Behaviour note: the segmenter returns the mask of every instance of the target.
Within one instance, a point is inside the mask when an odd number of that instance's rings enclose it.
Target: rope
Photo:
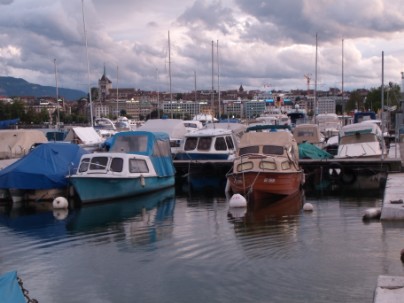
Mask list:
[[[26,298],[27,302],[28,303],[37,303],[39,302],[35,299],[31,299],[29,296],[29,291],[27,290],[23,287],[23,283],[21,278],[17,276],[17,279],[18,283],[20,286],[24,296]]]

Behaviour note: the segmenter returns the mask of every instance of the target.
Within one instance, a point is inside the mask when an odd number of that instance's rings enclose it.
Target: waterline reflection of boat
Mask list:
[[[258,200],[258,199],[249,201],[246,212],[244,216],[244,222],[252,224],[257,223],[261,223],[266,222],[273,219],[277,219],[289,216],[296,216],[302,211],[302,207],[304,202],[304,190],[300,190],[290,195],[284,196],[275,195],[269,196],[265,199]],[[232,214],[232,210],[229,210],[230,215]]]

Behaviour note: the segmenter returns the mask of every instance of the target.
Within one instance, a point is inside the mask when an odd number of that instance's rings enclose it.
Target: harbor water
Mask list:
[[[171,189],[159,193],[126,200],[87,206],[66,211],[50,209],[48,205],[39,204],[16,208],[2,205],[0,216],[0,273],[16,270],[30,296],[41,302],[73,303],[94,302],[188,302],[339,302],[371,302],[379,275],[403,275],[404,267],[400,260],[400,250],[404,247],[403,224],[389,224],[378,221],[363,221],[362,216],[366,209],[382,206],[383,192],[363,192],[358,195],[300,194],[293,198],[292,204],[312,203],[314,210],[308,213],[300,208],[279,213],[264,205],[250,209],[231,209],[226,197],[222,194],[192,193]]]

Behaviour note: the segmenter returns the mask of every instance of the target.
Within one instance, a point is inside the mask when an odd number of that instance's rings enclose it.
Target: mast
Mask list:
[[[315,112],[315,116],[319,115],[318,114],[318,109],[317,92],[317,70],[318,52],[318,36],[316,32],[316,44],[315,61],[315,81],[314,96]]]
[[[211,108],[213,107],[214,110],[214,42],[213,40],[211,41],[212,47],[211,49],[212,53],[212,57],[211,55],[212,61],[212,65],[212,81],[211,98]]]
[[[116,96],[116,107],[117,119],[120,115],[119,113],[118,102],[119,97],[118,90],[118,80],[119,68],[117,65],[117,81],[116,94],[117,98]]]
[[[218,97],[218,110],[219,118],[218,116],[219,120],[221,116],[221,110],[220,97],[220,72],[219,55],[219,43],[217,39],[217,73]]]
[[[170,105],[171,119],[173,119],[173,115],[172,102],[172,87],[171,70],[171,62],[170,39],[170,31],[168,31],[168,46],[169,62],[168,60],[169,66],[169,83],[170,101]]]
[[[385,121],[384,102],[384,51],[382,51],[382,75],[381,94],[381,117],[382,123],[381,127],[383,140],[384,140],[385,126]],[[385,146],[383,143],[382,145],[382,154],[381,158],[383,161],[384,157],[385,150]]]
[[[194,108],[193,106],[194,112],[194,117],[197,113],[195,111],[197,99],[197,87],[196,76],[196,72],[194,69]]]
[[[58,87],[57,67],[56,63],[56,59],[54,59],[54,65],[55,75],[56,93],[56,97],[57,115],[57,119],[56,124],[59,129],[60,123],[60,119],[59,104]]]
[[[342,75],[341,84],[342,84],[341,93],[342,105],[344,109],[344,39],[342,39],[342,63],[341,61],[342,67],[342,72],[341,77]]]
[[[85,23],[84,10],[84,0],[82,0],[82,8],[83,24],[85,40],[86,51],[87,63],[88,83],[89,102],[90,106],[90,126],[93,126],[93,111],[92,98],[90,80],[90,68],[88,50],[88,45],[86,29]]]

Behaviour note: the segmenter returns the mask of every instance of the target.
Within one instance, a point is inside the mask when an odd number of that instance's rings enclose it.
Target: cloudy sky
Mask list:
[[[317,38],[317,89],[322,90],[331,87],[341,88],[342,78],[344,83],[344,90],[379,87],[382,82],[382,53],[384,53],[384,82],[401,83],[401,73],[404,69],[404,0],[389,1],[384,0],[152,0],[0,0],[0,75],[21,78],[33,83],[55,86],[55,74],[58,74],[58,86],[88,91],[88,84],[96,86],[105,69],[107,77],[113,82],[113,87],[150,90],[169,91],[169,71],[171,71],[171,87],[173,92],[191,91],[195,89],[212,89],[212,53],[213,57],[213,85],[216,90],[236,89],[242,84],[245,89],[275,90],[302,89],[308,88],[305,75],[311,77],[310,88],[314,88],[316,71],[316,34]]]

